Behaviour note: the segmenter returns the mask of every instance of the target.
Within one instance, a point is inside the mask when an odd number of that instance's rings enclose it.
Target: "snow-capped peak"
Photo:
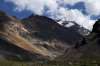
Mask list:
[[[62,18],[61,21],[66,21],[66,18]]]
[[[64,25],[64,27],[70,27],[74,25],[75,25],[73,21],[69,19],[66,19],[65,17],[57,21],[60,25]]]
[[[65,27],[67,27],[74,30],[78,32],[82,35],[85,36],[89,34],[90,34],[91,31],[76,23],[76,22],[69,19],[66,19],[65,17],[59,20],[57,20],[57,23]]]
[[[72,20],[68,19],[65,18],[65,17],[60,20],[65,21],[72,22]]]
[[[75,23],[70,22],[66,25],[64,26],[66,27],[70,27],[76,24],[73,24]]]

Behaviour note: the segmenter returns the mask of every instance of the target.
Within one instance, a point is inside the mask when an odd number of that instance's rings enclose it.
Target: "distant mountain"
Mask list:
[[[68,28],[66,28],[58,24],[57,22],[50,18],[43,16],[33,15],[35,14],[28,16],[30,17],[20,20],[18,19],[14,16],[10,16],[10,15],[5,13],[4,11],[0,11],[0,55],[1,53],[0,58],[1,56],[2,55],[5,59],[15,61],[42,61],[51,60],[60,55],[64,53],[66,49],[67,48],[68,48],[79,40],[83,38],[83,36],[76,32]]]
[[[92,32],[82,40],[76,43],[75,45],[70,48],[66,50],[65,54],[64,54],[58,58],[61,60],[63,59],[64,60],[72,59],[73,57],[73,59],[86,58],[86,59],[89,58],[89,59],[96,58],[94,59],[99,58],[100,58],[100,20],[99,18],[97,22],[96,20],[96,22],[93,26]]]
[[[89,34],[90,34],[91,31],[78,24],[74,21],[66,19],[67,18],[63,18],[59,20],[57,20],[57,23],[65,27],[67,27],[74,30],[78,32],[82,35],[85,36]]]

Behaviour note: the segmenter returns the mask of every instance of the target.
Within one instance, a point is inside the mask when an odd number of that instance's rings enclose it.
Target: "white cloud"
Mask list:
[[[91,15],[99,15],[100,14],[100,10],[99,5],[100,7],[100,0],[90,0],[86,2],[85,3],[86,12],[90,14]]]
[[[94,15],[99,15],[100,13],[100,8],[99,10],[100,2],[99,0],[5,0],[5,2],[13,2],[11,3],[15,4],[15,8],[14,9],[15,11],[19,11],[19,12],[24,10],[28,10],[35,13],[35,14],[42,15],[45,13],[45,14],[49,14],[51,16],[48,16],[54,19],[57,19],[65,17],[67,18],[75,21],[79,24],[85,27],[86,28],[87,28],[91,30],[92,30],[92,27],[95,21],[96,20],[91,20],[91,16]],[[79,2],[84,2],[85,11],[89,14],[88,15],[84,15],[81,10],[75,9],[71,9],[64,7],[69,4],[69,5],[73,6],[77,3]],[[49,10],[45,11],[46,10],[45,7]]]
[[[70,19],[77,22],[79,24],[85,27],[86,28],[90,29],[91,31],[92,29],[92,27],[95,22],[95,20],[91,20],[90,17],[91,19],[90,15],[84,15],[80,10],[74,9],[70,9],[70,10],[66,8],[60,7],[62,8],[59,8],[57,12],[54,14],[52,15],[56,15],[56,19],[59,19],[65,17],[68,19]],[[59,14],[61,15],[58,15]],[[54,17],[53,16],[53,18],[54,18]]]
[[[41,1],[35,0],[4,0],[7,2],[11,2],[15,4],[15,8],[14,9],[15,11],[19,11],[19,12],[23,10],[28,10],[40,15],[42,15],[44,10],[44,7],[46,3],[46,0],[39,0]]]
[[[80,2],[84,2],[86,10],[85,10],[88,14],[93,15],[99,15],[100,13],[100,9],[99,8],[100,4],[100,0],[63,0],[63,2],[66,6],[68,4],[72,6],[73,6],[77,3]]]

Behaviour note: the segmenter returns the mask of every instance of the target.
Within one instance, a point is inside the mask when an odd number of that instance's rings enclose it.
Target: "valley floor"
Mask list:
[[[83,59],[75,60],[61,61],[54,61],[40,62],[20,62],[6,61],[0,61],[0,66],[100,66],[100,59],[98,58],[94,58],[96,59]]]

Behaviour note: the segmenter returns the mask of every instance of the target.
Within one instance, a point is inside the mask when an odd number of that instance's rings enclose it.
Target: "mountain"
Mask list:
[[[53,39],[60,40],[71,45],[73,44],[78,40],[82,39],[83,37],[83,36],[73,30],[70,29],[62,26],[57,23],[55,23],[57,22],[52,19],[44,16],[40,16],[36,15],[34,17],[34,13],[33,15],[31,15],[27,18],[23,19],[22,22],[23,23],[25,27],[28,27],[26,29],[32,32],[34,29],[33,35],[34,33],[34,36],[41,39],[45,41],[46,40],[50,40],[48,39],[55,40]]]
[[[22,61],[42,61],[51,60],[60,55],[63,54],[66,49],[67,48],[68,48],[79,40],[83,38],[83,36],[76,32],[68,28],[66,28],[58,24],[57,22],[50,18],[43,16],[35,15],[33,14],[31,15],[27,18],[21,19],[23,20],[18,19],[14,16],[10,16],[10,15],[5,13],[5,12],[0,10],[0,50],[1,48],[0,53],[1,54],[0,57],[1,58],[9,60]]]
[[[78,32],[82,35],[85,36],[89,34],[90,34],[91,31],[78,24],[74,21],[66,19],[67,18],[63,18],[59,20],[57,20],[57,23],[65,27],[67,27],[74,30]]]
[[[66,60],[74,58],[74,59],[83,58],[92,58],[90,59],[95,58],[100,58],[100,20],[99,18],[97,22],[96,20],[96,22],[93,26],[92,32],[82,40],[76,43],[75,45],[68,49],[66,51],[63,55],[59,57],[60,61],[62,59]]]

